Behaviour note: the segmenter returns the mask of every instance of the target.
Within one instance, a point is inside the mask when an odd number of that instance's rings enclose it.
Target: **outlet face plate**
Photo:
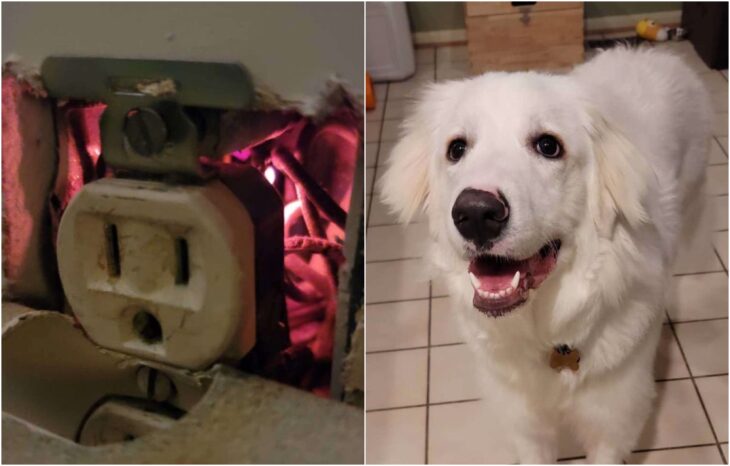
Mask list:
[[[64,290],[72,309],[91,339],[101,346],[141,357],[191,369],[202,369],[222,358],[241,358],[254,346],[255,337],[254,227],[248,212],[223,184],[215,180],[203,185],[170,185],[153,181],[107,178],[88,184],[75,196],[62,217],[57,240],[59,269]]]

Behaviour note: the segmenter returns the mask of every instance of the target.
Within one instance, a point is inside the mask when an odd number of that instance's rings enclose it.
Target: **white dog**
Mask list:
[[[672,265],[686,213],[697,211],[690,199],[700,199],[711,128],[711,106],[702,82],[678,57],[655,50],[619,47],[604,52],[565,75],[526,73],[489,73],[475,78],[430,85],[405,123],[403,135],[391,154],[381,186],[385,201],[406,222],[422,207],[428,217],[433,263],[446,276],[467,341],[476,354],[486,396],[503,412],[502,427],[513,441],[520,462],[543,463],[557,460],[557,425],[567,424],[585,447],[590,462],[621,462],[635,445],[650,412],[654,395],[653,363],[661,328]]]

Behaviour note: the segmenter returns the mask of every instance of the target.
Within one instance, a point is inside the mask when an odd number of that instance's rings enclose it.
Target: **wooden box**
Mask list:
[[[583,61],[584,51],[584,31],[583,2],[466,2],[466,22],[468,49],[472,72],[479,73],[486,71],[503,70],[511,71],[537,69],[555,70],[569,67]]]

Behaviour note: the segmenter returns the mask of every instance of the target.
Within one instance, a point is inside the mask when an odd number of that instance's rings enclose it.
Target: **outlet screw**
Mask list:
[[[163,149],[168,136],[168,131],[164,119],[155,110],[145,107],[130,110],[127,114],[124,124],[125,143],[130,147],[138,154],[142,156],[147,157],[160,153]]]
[[[147,366],[141,366],[137,372],[137,381],[139,389],[145,394],[148,399],[158,402],[165,402],[170,400],[175,394],[176,390],[172,380],[163,373],[156,369],[151,368]]]

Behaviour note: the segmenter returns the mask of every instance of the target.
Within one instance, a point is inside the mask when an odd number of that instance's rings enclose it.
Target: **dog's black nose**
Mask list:
[[[465,239],[472,242],[478,247],[483,247],[491,240],[497,237],[506,224],[509,217],[509,207],[503,196],[494,192],[472,189],[466,189],[459,194],[452,208],[452,219],[457,229]]]

